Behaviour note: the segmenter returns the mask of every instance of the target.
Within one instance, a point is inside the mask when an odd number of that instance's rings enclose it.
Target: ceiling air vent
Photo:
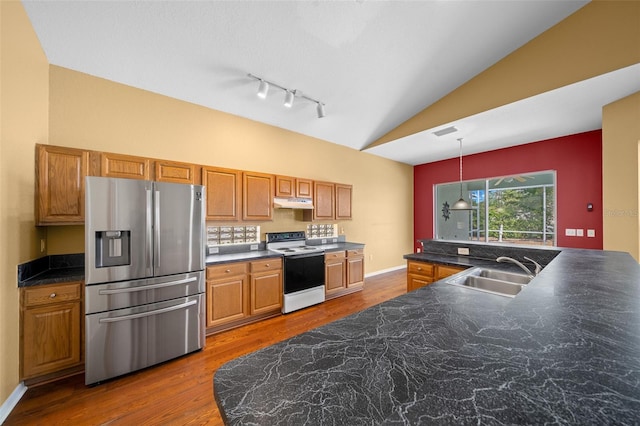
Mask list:
[[[459,131],[453,126],[451,126],[434,132],[433,133],[433,134],[439,137],[452,133]]]

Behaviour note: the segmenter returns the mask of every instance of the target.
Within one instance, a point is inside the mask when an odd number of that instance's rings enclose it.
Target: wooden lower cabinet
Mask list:
[[[283,290],[282,269],[282,259],[269,259],[267,260],[251,262],[251,279],[250,310],[251,315],[270,313],[279,313],[282,309]]]
[[[281,314],[282,300],[282,258],[270,258],[249,262],[238,262],[212,266],[207,266],[206,305],[206,322],[207,334],[211,334],[237,327],[245,324]]]
[[[36,286],[21,289],[21,325],[20,329],[21,345],[21,379],[26,380],[39,378],[52,379],[59,376],[82,370],[83,358],[83,344],[84,334],[83,330],[84,314],[82,307],[83,282],[70,282],[68,283]]]
[[[409,260],[407,263],[407,293],[421,287],[428,285],[434,282],[464,270],[467,268],[434,263],[413,261]]]
[[[326,299],[330,299],[348,294],[362,289],[364,285],[364,253],[363,249],[356,249],[352,250],[344,250],[329,252],[325,253],[325,295]]]

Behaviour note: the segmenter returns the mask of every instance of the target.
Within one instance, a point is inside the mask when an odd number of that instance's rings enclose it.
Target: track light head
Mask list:
[[[317,105],[317,112],[318,118],[322,118],[325,117],[325,111],[324,104],[320,102],[318,102]]]
[[[292,107],[294,100],[295,93],[293,91],[287,90],[286,91],[284,105],[285,107],[290,108]]]
[[[257,95],[259,98],[264,99],[268,96],[267,95],[269,88],[269,83],[264,80],[260,79],[260,83]]]

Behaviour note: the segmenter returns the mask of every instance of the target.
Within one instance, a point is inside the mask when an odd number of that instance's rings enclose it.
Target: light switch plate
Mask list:
[[[576,236],[576,229],[565,228],[565,236]]]
[[[595,229],[588,229],[587,232],[587,237],[589,237],[594,238],[595,236]]]
[[[254,250],[258,250],[258,244],[253,244],[251,245],[250,246],[250,250],[252,251]]]
[[[581,237],[585,236],[584,235],[584,229],[576,229],[576,236]]]
[[[459,248],[457,249],[458,255],[469,255],[469,248]]]

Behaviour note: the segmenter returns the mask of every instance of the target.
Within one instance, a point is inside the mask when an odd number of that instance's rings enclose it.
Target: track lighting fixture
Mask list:
[[[318,100],[310,97],[295,89],[289,89],[282,86],[249,73],[248,76],[253,79],[259,81],[259,85],[257,93],[257,96],[262,99],[266,99],[270,87],[274,87],[285,92],[284,106],[288,108],[292,108],[295,98],[303,99],[315,103],[318,118],[322,118],[326,116],[325,109],[325,104]]]
[[[268,96],[267,95],[269,88],[269,83],[261,79],[257,95],[259,98],[264,99]]]
[[[288,108],[291,108],[293,104],[295,94],[296,93],[288,90],[287,89],[285,96],[284,106]]]

